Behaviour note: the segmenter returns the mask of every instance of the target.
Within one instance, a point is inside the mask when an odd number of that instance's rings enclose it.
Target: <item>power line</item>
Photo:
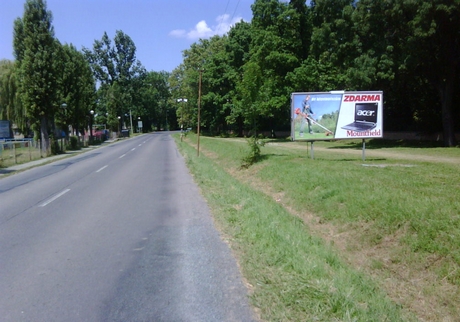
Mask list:
[[[230,22],[230,24],[233,19],[235,15],[235,14],[240,2],[240,0],[238,0],[238,1],[233,14],[231,19]]]
[[[226,14],[229,4],[230,0],[228,0],[227,3],[226,7],[225,8],[224,13],[221,17],[221,23],[220,23],[222,26],[224,18]]]

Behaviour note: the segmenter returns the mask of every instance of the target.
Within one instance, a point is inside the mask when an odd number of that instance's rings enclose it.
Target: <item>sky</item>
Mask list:
[[[100,40],[106,31],[109,37],[113,41],[116,31],[120,30],[131,38],[136,46],[136,57],[148,71],[165,71],[170,72],[183,62],[182,51],[188,49],[195,42],[228,32],[230,26],[241,20],[250,22],[252,18],[251,6],[254,0],[46,0],[47,9],[52,12],[55,37],[63,44],[72,44],[79,50],[84,48],[92,49],[95,40]],[[15,18],[23,18],[25,0],[0,0],[0,59],[8,59],[13,60],[13,26]]]

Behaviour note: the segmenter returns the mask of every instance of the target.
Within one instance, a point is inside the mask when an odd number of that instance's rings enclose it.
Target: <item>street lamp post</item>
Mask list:
[[[130,133],[132,137],[133,134],[133,130],[132,115],[132,111],[130,108]]]
[[[62,110],[64,115],[63,124],[63,129],[60,130],[64,130],[64,139],[67,143],[67,136],[68,128],[69,127],[65,128],[64,127],[67,126],[66,117],[66,111],[67,105],[65,102],[61,104],[61,108]],[[61,152],[64,152],[64,147],[62,137],[62,133],[61,135]]]
[[[142,117],[138,117],[138,133],[142,133],[143,125],[141,118]]]
[[[181,141],[183,140],[184,130],[184,106],[181,106]],[[187,98],[181,98],[177,99],[177,102],[182,102],[187,103]]]
[[[91,144],[93,141],[93,133],[92,129],[93,125],[93,120],[94,110],[90,110],[90,123],[89,121],[90,129],[90,140],[89,144]]]

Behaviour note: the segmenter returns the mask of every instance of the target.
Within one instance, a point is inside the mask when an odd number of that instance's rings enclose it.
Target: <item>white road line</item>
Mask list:
[[[143,145],[141,144],[138,145],[139,147]]]
[[[65,194],[71,190],[69,189],[67,189],[63,191],[49,199],[42,204],[41,203],[40,207],[44,207],[46,206],[57,199]]]
[[[137,148],[133,148],[133,149],[130,150],[133,151]]]
[[[125,154],[124,154],[120,156],[119,159],[123,158],[123,157],[127,155]]]
[[[98,173],[100,172],[109,166],[107,165],[104,166],[95,172]]]

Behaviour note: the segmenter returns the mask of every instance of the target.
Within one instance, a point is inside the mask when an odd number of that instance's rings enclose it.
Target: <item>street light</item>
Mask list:
[[[181,128],[183,128],[184,118],[184,108],[182,105],[181,112]],[[177,101],[178,103],[182,102],[187,103],[188,101],[188,99],[186,98],[181,98],[177,99]]]
[[[63,112],[64,116],[63,125],[61,130],[65,131],[64,132],[64,137],[67,145],[67,137],[68,127],[67,125],[66,118],[66,111],[67,105],[65,102],[61,104],[61,108]],[[61,152],[65,151],[64,150],[64,146],[62,138],[62,132],[61,135]],[[66,129],[63,127],[67,127]]]
[[[132,112],[130,108],[130,133],[132,137],[133,133],[133,129],[132,116]]]
[[[92,143],[93,141],[93,134],[92,130],[93,124],[93,120],[94,110],[90,110],[90,123],[89,121],[90,129],[90,142],[88,143]]]
[[[183,130],[184,124],[184,108],[182,105],[181,110],[181,140],[182,142],[183,138],[184,132],[183,134],[184,128]],[[177,102],[182,102],[187,103],[187,98],[181,98],[177,99]]]
[[[143,123],[140,116],[139,118],[138,116],[138,133],[141,133],[143,130],[142,131],[143,127]]]

